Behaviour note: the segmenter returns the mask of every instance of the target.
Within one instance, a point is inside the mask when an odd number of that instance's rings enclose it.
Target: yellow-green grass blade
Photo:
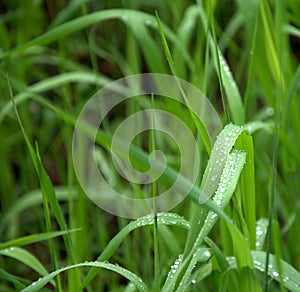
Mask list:
[[[238,138],[235,145],[235,148],[245,151],[247,153],[246,162],[241,175],[239,183],[237,187],[236,195],[238,199],[240,210],[242,210],[246,225],[249,236],[248,241],[249,239],[250,248],[254,250],[255,249],[256,235],[255,229],[256,227],[256,211],[255,184],[254,161],[254,154],[252,137],[243,132]]]

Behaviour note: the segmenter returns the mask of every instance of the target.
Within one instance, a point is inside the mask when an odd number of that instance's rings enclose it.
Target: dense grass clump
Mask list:
[[[0,105],[0,209],[0,291],[136,291],[300,291],[300,250],[298,244],[300,229],[300,114],[300,40],[300,14],[298,1],[240,1],[92,1],[5,1],[1,2],[0,47],[1,94]],[[74,157],[72,150],[73,133],[77,118],[85,103],[99,90],[119,78],[142,73],[160,73],[179,77],[201,90],[211,103],[220,117],[219,135],[210,139],[208,131],[195,115],[189,94],[178,81],[178,89],[186,106],[165,96],[143,95],[124,101],[112,110],[99,128],[95,156],[99,169],[112,188],[133,198],[151,198],[168,189],[176,180],[181,169],[179,147],[168,134],[153,130],[144,131],[133,139],[129,155],[133,166],[140,171],[149,171],[148,153],[159,149],[167,159],[167,166],[160,178],[148,184],[131,183],[122,177],[113,162],[111,152],[113,134],[125,119],[138,111],[152,108],[171,113],[185,123],[187,129],[193,133],[201,159],[199,166],[192,163],[183,165],[185,177],[179,181],[177,191],[189,190],[188,196],[170,212],[158,212],[154,203],[154,211],[135,220],[114,216],[97,207],[86,195],[74,170],[73,160],[84,161],[86,152]],[[116,147],[121,158],[125,156],[121,141]],[[187,133],[174,126],[173,130],[183,137]],[[153,127],[158,123],[153,113],[150,120]],[[161,161],[153,159],[153,166],[158,169]],[[201,200],[202,193],[211,199]],[[196,183],[189,181],[194,175]]]

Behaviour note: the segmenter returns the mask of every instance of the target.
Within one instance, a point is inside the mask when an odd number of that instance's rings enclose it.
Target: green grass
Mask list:
[[[300,16],[298,0],[276,1],[142,1],[84,1],[74,0],[56,3],[49,1],[5,1],[1,6],[0,39],[0,89],[0,170],[0,291],[119,291],[300,291],[300,253],[298,242],[300,231],[299,211],[300,143],[300,70],[299,63],[300,41]],[[146,72],[175,75],[199,88],[214,106],[221,118],[224,129],[216,140],[210,140],[205,128],[193,113],[188,94],[177,84],[187,107],[168,98],[143,96],[124,102],[112,112],[97,133],[98,165],[112,187],[133,197],[152,197],[170,187],[176,181],[180,166],[180,152],[172,139],[159,131],[148,131],[137,136],[130,150],[130,159],[136,168],[144,171],[149,168],[148,153],[160,149],[168,159],[168,165],[162,176],[150,185],[132,184],[122,178],[112,163],[110,152],[112,135],[123,120],[139,110],[157,108],[171,113],[184,121],[195,137],[201,158],[200,165],[185,165],[185,177],[179,181],[178,190],[192,189],[186,199],[168,213],[156,213],[134,220],[114,216],[97,207],[83,192],[75,174],[72,153],[73,132],[77,117],[86,101],[105,85],[124,76]],[[124,157],[121,140],[117,147],[120,155]],[[188,180],[196,175],[196,185]],[[154,167],[160,167],[159,161],[154,160]],[[84,152],[74,159],[84,159]],[[89,133],[89,128],[82,125],[85,132]],[[152,126],[157,123],[152,115]],[[202,198],[203,193],[211,199]]]

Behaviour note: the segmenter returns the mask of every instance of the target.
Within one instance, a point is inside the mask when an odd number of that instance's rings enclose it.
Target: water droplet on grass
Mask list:
[[[279,273],[275,271],[271,274],[275,277],[278,277],[279,275]]]
[[[147,19],[145,22],[146,27],[147,26],[151,26],[152,23],[151,20]]]

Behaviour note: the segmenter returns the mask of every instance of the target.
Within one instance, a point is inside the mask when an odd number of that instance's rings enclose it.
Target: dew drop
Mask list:
[[[123,15],[119,18],[125,23],[127,23],[129,19],[128,15]]]
[[[275,271],[271,274],[275,277],[278,277],[279,275],[279,273]]]
[[[150,26],[152,24],[151,20],[147,19],[145,22],[145,25]]]
[[[257,236],[259,236],[263,235],[263,231],[261,230],[257,230],[256,232]]]

